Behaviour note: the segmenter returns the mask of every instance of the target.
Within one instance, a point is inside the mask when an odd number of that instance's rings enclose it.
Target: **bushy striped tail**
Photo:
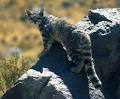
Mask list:
[[[85,65],[85,69],[89,80],[91,81],[93,85],[96,89],[100,89],[102,85],[102,84],[98,77],[96,73],[92,59],[93,58],[89,59],[85,59],[84,63]]]

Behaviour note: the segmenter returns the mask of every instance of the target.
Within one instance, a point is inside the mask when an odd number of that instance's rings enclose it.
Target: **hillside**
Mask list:
[[[106,8],[111,7],[109,8],[115,7],[119,7],[120,3],[120,0],[0,0],[0,64],[0,94],[1,94],[9,88],[16,80],[19,76],[29,68],[30,68],[29,64],[35,62],[37,55],[42,51],[43,47],[42,42],[42,38],[40,33],[36,27],[34,25],[27,22],[24,17],[24,13],[25,9],[30,8],[36,8],[41,7],[41,6],[44,2],[44,6],[47,14],[52,14],[59,17],[63,17],[67,19],[67,21],[73,24],[74,24],[80,21],[86,15],[87,15],[88,10],[94,8]],[[15,58],[9,59],[9,56],[10,58],[13,54],[10,50],[14,51],[18,48],[19,49],[17,53],[16,51],[15,54],[20,52],[21,53],[22,53],[23,58],[21,58],[16,60],[16,56]],[[10,62],[9,64],[8,59]],[[14,63],[15,61],[15,65]],[[10,74],[11,72],[11,76]]]

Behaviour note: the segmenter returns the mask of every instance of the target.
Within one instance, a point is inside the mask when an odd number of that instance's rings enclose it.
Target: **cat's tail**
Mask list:
[[[92,50],[91,41],[88,35],[85,36],[88,38],[83,40],[84,44],[82,49],[83,49],[81,52],[83,56],[84,60],[85,72],[86,70],[87,76],[92,83],[96,89],[100,89],[100,88],[102,85],[100,79],[99,79],[95,70],[92,56]]]
[[[94,66],[92,59],[92,58],[88,59],[85,59],[84,63],[85,65],[85,70],[87,74],[88,79],[92,82],[93,86],[97,89],[100,89],[102,85],[102,84],[99,78],[98,77],[96,72]]]

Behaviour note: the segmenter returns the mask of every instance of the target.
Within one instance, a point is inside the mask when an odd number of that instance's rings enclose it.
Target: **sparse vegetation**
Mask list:
[[[30,0],[0,0],[0,95],[4,93],[9,88],[13,85],[13,84],[20,76],[22,74],[31,67],[31,63],[35,62],[35,60],[39,52],[40,53],[41,52],[43,48],[42,44],[42,40],[41,35],[37,29],[37,28],[30,24],[25,21],[24,14],[25,9],[29,7],[30,6],[37,7],[41,5],[43,0],[32,0],[32,5],[28,4]],[[74,24],[75,23],[82,19],[85,14],[88,10],[89,8],[106,7],[114,7],[119,6],[118,4],[119,0],[46,0],[45,3],[45,7],[48,14],[53,14],[59,17],[67,17],[68,21]],[[9,57],[7,56],[6,58],[6,52],[7,54],[9,48],[13,48],[15,47],[20,48],[22,51],[22,57],[10,56]]]
[[[14,56],[13,58],[13,56],[8,58],[2,57],[0,59],[0,89],[1,93],[3,93],[14,84],[17,79],[26,71],[30,68],[32,63],[35,63],[35,58],[31,57],[25,57],[23,56],[20,58]]]

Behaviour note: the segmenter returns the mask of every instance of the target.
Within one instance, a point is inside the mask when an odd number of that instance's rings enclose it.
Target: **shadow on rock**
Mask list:
[[[87,78],[84,72],[84,70],[82,70],[82,72],[78,75],[76,75],[70,71],[70,66],[72,66],[76,65],[68,61],[66,53],[63,49],[61,45],[59,43],[55,43],[50,50],[49,53],[44,56],[40,58],[36,65],[32,67],[34,68],[31,68],[41,72],[43,71],[43,68],[47,68],[51,71],[55,73],[56,75],[60,76],[60,77],[68,88],[73,97],[73,99],[90,99],[89,92],[88,83]]]

